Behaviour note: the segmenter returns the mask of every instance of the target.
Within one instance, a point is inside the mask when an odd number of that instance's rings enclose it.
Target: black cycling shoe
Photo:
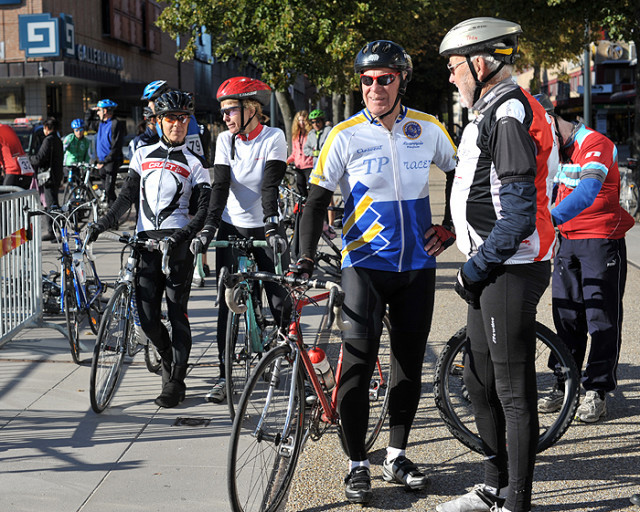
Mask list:
[[[371,500],[372,496],[370,469],[364,466],[357,466],[347,476],[345,479],[346,488],[345,489],[345,495],[349,502],[353,503],[366,504]]]

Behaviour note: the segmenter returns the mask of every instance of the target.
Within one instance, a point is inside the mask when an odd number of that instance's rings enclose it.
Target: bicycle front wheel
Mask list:
[[[556,334],[544,325],[536,321],[536,345],[535,360],[537,379],[537,390],[539,396],[549,393],[558,382],[564,385],[565,398],[561,409],[555,413],[539,414],[539,423],[540,431],[537,452],[542,452],[558,441],[569,427],[574,417],[579,397],[579,372],[570,351]],[[452,435],[466,446],[480,454],[484,453],[482,441],[477,431],[474,415],[469,395],[463,380],[463,374],[467,341],[466,326],[457,332],[446,344],[439,357],[436,365],[434,387],[435,402],[441,417]],[[558,363],[554,371],[549,369],[548,364],[551,355]]]
[[[305,413],[302,371],[299,367],[294,375],[291,348],[285,345],[273,349],[266,353],[250,377],[239,403],[232,429],[227,468],[228,493],[233,512],[270,512],[276,510],[286,495],[293,476],[302,445]]]
[[[93,354],[90,378],[90,397],[92,409],[97,413],[103,412],[113,397],[122,368],[128,338],[134,328],[134,324],[128,313],[130,301],[130,292],[127,284],[120,284],[116,288],[103,313]]]
[[[67,278],[63,295],[64,305],[64,310],[71,353],[73,360],[76,364],[80,364],[80,325],[83,317],[80,313],[74,286],[74,280],[71,278]]]
[[[251,367],[257,354],[252,354],[249,336],[249,328],[247,320],[247,315],[249,311],[241,314],[237,314],[229,311],[228,316],[224,358],[225,370],[227,403],[231,419],[234,420],[236,407],[248,380]]]

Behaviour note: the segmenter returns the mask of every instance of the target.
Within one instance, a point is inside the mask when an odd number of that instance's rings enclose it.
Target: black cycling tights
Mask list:
[[[549,261],[529,264],[502,265],[490,284],[481,292],[480,309],[469,308],[467,330],[470,345],[464,369],[464,378],[472,403],[478,428],[487,457],[485,461],[485,484],[503,490],[500,494],[508,496],[504,507],[512,512],[528,512],[531,508],[531,493],[538,436],[537,395],[535,364],[535,350],[536,342],[535,327],[536,307],[549,282],[550,272]]]
[[[174,248],[170,254],[169,262],[170,276],[165,276],[161,269],[161,251],[150,251],[142,250],[137,275],[137,286],[136,290],[141,327],[148,338],[152,340],[163,359],[177,365],[187,365],[192,344],[192,340],[187,308],[194,269],[193,256],[189,249],[189,243],[183,243]],[[161,311],[162,299],[166,292],[168,315],[172,330],[171,337],[161,319]]]
[[[342,283],[345,293],[344,315],[352,324],[352,328],[344,333],[343,363],[338,394],[338,404],[342,427],[350,460],[359,461],[369,458],[364,447],[369,414],[369,387],[377,356],[382,328],[382,320],[388,304],[390,324],[392,378],[389,389],[390,394],[389,405],[390,437],[389,446],[401,449],[406,448],[410,431],[420,398],[423,357],[432,319],[435,285],[435,269],[418,270],[400,273],[350,267],[342,270]]]
[[[287,298],[287,290],[275,283],[265,283],[264,287],[272,314],[274,319],[279,325],[288,324],[292,309],[291,300]],[[224,358],[225,342],[229,308],[222,297],[219,303],[217,326],[217,342],[220,366],[220,377],[225,378]],[[264,228],[238,228],[222,221],[217,236],[217,240],[227,240],[231,237],[261,240],[265,239]],[[225,266],[231,271],[237,271],[237,253],[232,249],[220,249],[216,250],[216,278],[219,278],[220,269]],[[273,259],[273,251],[269,248],[254,248],[252,251],[259,270],[272,273],[276,271]],[[287,252],[281,256],[282,267],[285,271],[288,269],[290,260]],[[279,229],[280,235],[285,237],[284,230]]]

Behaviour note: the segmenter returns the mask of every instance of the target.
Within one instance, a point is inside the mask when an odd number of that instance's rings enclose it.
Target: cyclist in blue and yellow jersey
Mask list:
[[[467,303],[467,323],[468,349],[465,354],[464,379],[472,404],[485,455],[484,480],[469,493],[436,507],[437,512],[530,512],[533,475],[539,432],[537,410],[535,353],[536,347],[536,307],[549,282],[555,235],[549,207],[551,187],[549,173],[558,162],[558,150],[551,119],[540,104],[513,80],[512,73],[517,54],[521,26],[509,21],[485,17],[463,21],[448,31],[441,44],[439,54],[448,57],[449,81],[458,88],[462,105],[480,112],[465,128],[460,142],[451,202],[458,247],[467,260],[458,273],[454,289]]]
[[[455,237],[447,227],[432,225],[429,192],[429,175],[433,164],[453,176],[456,148],[443,126],[431,115],[405,107],[400,101],[413,72],[411,59],[402,47],[393,42],[381,40],[367,43],[355,58],[355,71],[359,76],[366,108],[332,128],[311,175],[309,196],[301,222],[301,257],[298,261],[299,274],[310,274],[327,206],[338,184],[344,198],[342,285],[346,294],[343,312],[354,327],[344,333],[344,356],[338,395],[339,414],[350,461],[346,484],[346,497],[350,502],[367,503],[372,497],[368,455],[365,446],[369,407],[369,386],[377,356],[384,315],[388,308],[391,331],[391,373],[389,409],[390,437],[383,469],[383,478],[411,489],[423,489],[428,479],[405,455],[408,439],[420,398],[423,355],[430,329],[434,302],[436,256],[453,243]]]
[[[71,124],[73,132],[64,137],[63,141],[64,157],[64,166],[75,165],[81,163],[90,163],[91,157],[91,141],[85,137],[85,123],[83,119],[74,119]]]

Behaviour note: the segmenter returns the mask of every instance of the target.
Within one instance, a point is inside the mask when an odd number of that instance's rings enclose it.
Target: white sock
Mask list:
[[[370,468],[370,463],[368,459],[361,461],[353,461],[349,460],[349,473],[355,468],[360,466],[364,466],[365,467]]]
[[[390,447],[387,447],[387,451],[386,460],[388,462],[390,462],[394,460],[400,456],[405,456],[407,450]]]

